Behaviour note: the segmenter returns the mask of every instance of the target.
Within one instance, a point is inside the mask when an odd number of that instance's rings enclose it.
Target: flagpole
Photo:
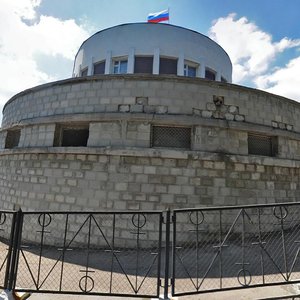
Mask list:
[[[168,6],[168,14],[169,16],[168,20],[168,24],[170,24],[170,8]]]

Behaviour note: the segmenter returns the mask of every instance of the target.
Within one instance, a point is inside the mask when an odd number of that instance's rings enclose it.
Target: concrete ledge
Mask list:
[[[139,157],[159,158],[182,159],[202,160],[213,161],[223,161],[235,163],[250,164],[256,164],[268,166],[273,166],[295,168],[300,168],[300,160],[294,160],[271,157],[248,155],[234,155],[223,153],[215,153],[199,151],[172,150],[166,149],[156,149],[152,148],[148,149],[142,148],[123,148],[101,147],[46,147],[40,148],[25,148],[5,149],[0,151],[0,156],[27,154],[25,155],[34,154],[67,154],[90,155],[124,156]]]

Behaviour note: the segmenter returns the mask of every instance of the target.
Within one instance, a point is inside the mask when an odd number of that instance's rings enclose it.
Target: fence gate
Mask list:
[[[112,213],[96,213],[84,212],[80,213],[52,212],[38,212],[34,213],[18,212],[16,217],[14,237],[12,247],[13,251],[7,251],[11,257],[10,271],[8,283],[2,285],[15,291],[71,294],[110,295],[130,297],[134,296],[145,297],[159,297],[160,284],[162,225],[162,212],[144,212],[132,213],[128,212]],[[1,264],[5,266],[5,258]]]
[[[253,287],[300,282],[300,204],[287,204],[216,208],[180,210],[175,210],[173,217],[173,258],[172,295],[177,296],[224,290],[237,289],[243,287]]]

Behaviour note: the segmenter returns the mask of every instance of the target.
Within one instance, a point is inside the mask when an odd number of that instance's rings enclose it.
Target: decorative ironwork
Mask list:
[[[111,295],[153,297],[159,297],[159,286],[161,257],[162,213],[158,212],[116,213],[50,213],[24,213],[21,243],[17,269],[19,273],[13,285],[18,286],[17,291],[49,292],[102,295]],[[33,232],[34,224],[38,224],[37,234],[33,240],[31,233]],[[155,229],[152,224],[156,224]]]
[[[0,278],[2,287],[6,289],[31,292],[58,293],[148,297],[157,297],[162,294],[167,298],[171,287],[171,295],[176,296],[224,290],[300,282],[300,203],[285,203],[283,204],[174,210],[165,212],[23,212],[0,212]],[[170,267],[174,268],[170,284]],[[163,228],[166,238],[162,241]]]
[[[174,210],[173,262],[172,295],[176,296],[221,290],[236,289],[242,287],[256,287],[268,285],[300,282],[299,276],[297,274],[300,270],[300,209],[299,204],[291,204],[265,205],[216,208],[210,208],[183,210]],[[187,229],[179,231],[178,227]]]
[[[3,225],[5,223],[7,216],[6,218],[6,213],[2,212],[0,212],[0,225]]]

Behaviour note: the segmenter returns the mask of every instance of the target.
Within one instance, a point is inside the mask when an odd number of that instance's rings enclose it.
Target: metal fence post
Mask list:
[[[20,247],[20,241],[22,229],[22,222],[23,214],[21,209],[19,209],[14,220],[15,221],[14,226],[14,230],[12,243],[11,258],[9,264],[10,265],[8,273],[8,282],[7,289],[9,290],[13,290],[17,273],[17,264],[19,245]]]
[[[169,299],[168,295],[169,281],[169,276],[170,252],[170,209],[168,209],[166,213],[166,235],[165,240],[166,244],[165,253],[165,269],[164,288],[164,299]]]
[[[14,239],[16,220],[17,212],[14,212],[13,215],[11,225],[11,229],[9,241],[9,246],[8,250],[6,267],[4,283],[4,289],[8,289],[8,285],[10,273],[11,264],[11,260],[13,248]]]

